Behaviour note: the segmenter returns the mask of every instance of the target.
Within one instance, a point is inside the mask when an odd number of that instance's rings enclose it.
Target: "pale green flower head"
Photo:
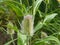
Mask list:
[[[34,32],[33,27],[33,22],[34,24],[33,20],[33,16],[31,15],[27,15],[25,16],[24,17],[24,18],[22,22],[22,26],[21,24],[22,28],[22,32],[27,35],[32,36]]]
[[[13,23],[9,21],[7,25],[7,34],[14,34]]]

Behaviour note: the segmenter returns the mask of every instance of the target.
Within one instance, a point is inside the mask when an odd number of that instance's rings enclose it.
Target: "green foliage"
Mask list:
[[[58,14],[55,13],[53,14],[47,15],[44,20],[44,22],[49,22]]]
[[[13,39],[15,40],[12,40],[8,42],[5,44],[3,45],[11,45],[9,44],[13,42],[18,39]]]
[[[33,15],[35,15],[36,11],[37,11],[40,5],[43,0],[36,0],[33,5]]]
[[[19,32],[18,33],[18,40],[17,45],[26,45],[26,42],[27,36],[22,34]]]
[[[60,43],[60,34],[57,33],[60,32],[60,11],[59,2],[56,0],[0,0],[0,31],[4,30],[2,31],[5,32],[10,31],[10,33],[12,33],[11,30],[16,31],[14,32],[18,35],[14,35],[16,36],[16,38],[15,40],[13,35],[15,34],[8,35],[10,34],[7,35],[11,36],[12,40],[9,41],[4,44],[1,45],[11,45],[12,42],[13,44],[14,45],[15,45],[17,42],[17,45],[60,45],[59,41]],[[32,15],[33,18],[30,20],[25,21],[27,20],[25,20],[23,25],[22,24],[22,23],[24,19],[23,17],[27,16],[28,15]],[[29,34],[27,34],[28,33],[30,33],[28,31],[34,32],[34,35],[33,36],[29,36]],[[41,33],[44,32],[47,34],[47,37],[43,34]],[[23,28],[30,29],[27,31],[24,29],[21,28]],[[29,26],[32,27],[33,27],[33,29],[32,31],[31,28],[29,28]],[[24,32],[25,32],[27,33],[26,34],[22,33],[23,31],[24,30]],[[45,36],[44,38],[40,37],[42,36]],[[35,25],[30,24],[31,22]],[[23,26],[24,24],[25,26],[24,28]],[[29,17],[26,18],[29,19]],[[26,25],[30,25],[28,26]],[[32,20],[34,21],[31,21]],[[12,23],[9,23],[10,22]],[[29,23],[26,23],[27,22]],[[16,43],[15,42],[16,40]]]
[[[39,22],[36,26],[34,30],[35,30],[35,32],[42,28],[43,27],[43,23],[41,22]]]

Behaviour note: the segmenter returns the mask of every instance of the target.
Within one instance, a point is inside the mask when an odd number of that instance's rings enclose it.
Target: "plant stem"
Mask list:
[[[47,9],[47,3],[46,5],[45,12],[46,14],[48,10]]]
[[[13,41],[13,35],[11,33],[11,38]],[[14,45],[15,45],[14,41],[13,44]]]
[[[22,0],[20,0],[21,5],[22,4]]]
[[[31,45],[31,37],[29,36],[27,36],[27,45]]]
[[[28,6],[29,8],[29,0],[26,0]]]
[[[29,36],[27,36],[27,45],[29,45]]]

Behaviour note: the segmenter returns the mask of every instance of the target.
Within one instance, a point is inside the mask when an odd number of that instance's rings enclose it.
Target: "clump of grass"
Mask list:
[[[5,24],[6,25],[7,25],[7,34],[9,34],[11,36],[12,40],[5,44],[6,45],[10,45],[8,44],[13,43],[13,45],[15,45],[14,42],[15,41],[17,40],[16,44],[17,42],[17,45],[60,45],[60,39],[59,41],[60,37],[59,39],[60,35],[59,37],[60,34],[57,33],[60,32],[60,21],[59,16],[60,12],[59,14],[60,10],[60,7],[59,9],[58,4],[59,0],[32,0],[34,1],[30,0],[23,0],[25,1],[21,0],[17,1],[19,0],[12,0],[14,1],[10,0],[9,1],[7,0],[3,0],[1,1],[0,2],[1,7],[0,10],[1,10],[4,12],[3,15],[1,11],[0,14],[5,16],[7,14],[8,15],[12,15],[10,16],[14,15],[15,16],[15,15],[17,16],[12,19],[14,19],[12,22],[10,21],[11,19],[9,21],[8,17],[9,18],[7,15],[8,18],[6,19],[7,18],[2,19],[2,15],[1,17],[0,15],[1,19],[0,18],[1,22],[0,24],[3,25],[5,25],[1,23],[3,22],[2,21],[8,20],[9,23]],[[17,39],[13,39],[13,37],[15,31],[17,33],[16,37],[17,35]],[[8,10],[10,9],[12,12],[12,13]],[[23,20],[20,18],[24,17]],[[16,22],[13,24],[14,20]],[[45,32],[46,30],[46,34]]]

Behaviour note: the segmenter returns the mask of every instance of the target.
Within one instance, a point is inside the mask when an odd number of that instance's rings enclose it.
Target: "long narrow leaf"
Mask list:
[[[5,44],[3,45],[9,45],[16,40],[18,39],[13,39],[15,40],[12,40],[8,42]]]
[[[34,30],[35,30],[35,32],[42,28],[43,27],[43,23],[41,22],[39,22],[36,26]]]
[[[33,9],[33,14],[34,16],[36,12],[40,5],[43,0],[37,0],[34,2]]]
[[[50,22],[53,18],[54,20],[54,17],[58,14],[56,13],[52,13],[54,14],[47,15],[44,20],[44,22]]]
[[[49,36],[36,42],[35,45],[39,45],[44,42],[49,41],[54,41],[59,45],[60,45],[60,41],[58,40],[59,39],[53,36]]]

